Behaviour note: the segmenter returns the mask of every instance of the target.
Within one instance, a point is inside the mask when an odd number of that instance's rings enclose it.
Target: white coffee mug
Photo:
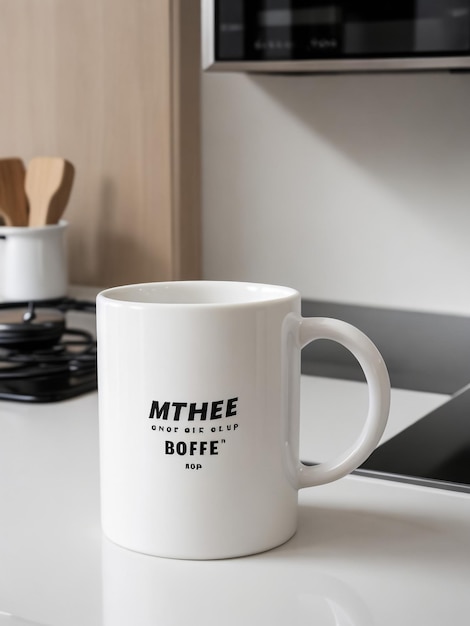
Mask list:
[[[337,480],[359,466],[375,448],[384,430],[389,412],[390,388],[387,370],[377,348],[361,331],[342,321],[324,318],[302,318],[300,294],[291,288],[247,283],[199,281],[124,285],[103,291],[97,297],[98,364],[102,526],[106,535],[117,544],[144,553],[165,557],[196,559],[214,559],[240,556],[268,550],[287,541],[296,532],[298,489]],[[315,339],[328,339],[341,343],[355,355],[365,374],[369,392],[369,414],[355,444],[336,458],[309,468],[299,461],[299,425],[300,349]]]
[[[65,220],[57,224],[40,227],[20,227],[0,226],[0,301],[6,302],[55,299],[67,295],[68,279],[65,234],[68,225]]]

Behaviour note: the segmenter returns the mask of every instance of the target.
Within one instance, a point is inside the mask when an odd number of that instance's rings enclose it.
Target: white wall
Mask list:
[[[470,74],[437,74],[313,76],[266,76],[203,74],[203,184],[204,274],[206,278],[261,281],[288,284],[299,289],[306,298],[407,309],[470,314]]]

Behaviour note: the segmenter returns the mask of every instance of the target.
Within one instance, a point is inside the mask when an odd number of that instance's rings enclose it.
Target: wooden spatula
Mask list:
[[[28,214],[27,201],[24,189],[25,183],[25,168],[22,160],[18,158],[5,158],[0,160],[0,212],[6,225],[9,226],[19,226],[23,227],[28,225]]]
[[[26,173],[25,187],[29,205],[29,226],[36,227],[58,223],[65,209],[70,196],[74,177],[74,168],[72,164],[64,159],[56,157],[35,157],[29,162]]]

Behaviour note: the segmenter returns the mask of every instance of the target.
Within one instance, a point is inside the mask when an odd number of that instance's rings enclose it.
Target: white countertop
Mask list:
[[[141,555],[115,546],[101,535],[99,515],[97,393],[93,393],[63,403],[39,405],[0,402],[0,626],[26,626],[29,620],[53,626],[242,625],[280,625],[302,624],[353,626],[439,625],[465,623],[470,613],[470,495],[352,476],[332,484],[299,492],[300,522],[296,536],[278,549],[251,557],[215,562],[174,561]],[[303,376],[302,425],[302,458],[319,460],[351,440],[365,412],[365,388],[364,384]],[[392,411],[387,438],[446,400],[446,396],[397,390],[392,391]]]

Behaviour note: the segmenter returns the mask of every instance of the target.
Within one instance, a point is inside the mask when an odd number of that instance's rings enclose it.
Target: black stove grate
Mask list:
[[[85,330],[63,327],[55,340],[34,343],[29,340],[22,345],[16,341],[16,336],[21,334],[21,323],[3,325],[0,335],[4,340],[0,348],[0,400],[24,402],[54,402],[66,400],[97,389],[96,361],[96,342],[94,336]],[[83,311],[95,314],[95,303],[67,298],[62,300],[36,303],[10,303],[0,305],[0,309],[24,311],[23,319],[25,324],[25,329],[32,330],[28,324],[36,306],[63,313],[71,311]],[[34,333],[34,338],[42,338],[40,324]],[[9,341],[8,337],[10,328],[15,341]]]

